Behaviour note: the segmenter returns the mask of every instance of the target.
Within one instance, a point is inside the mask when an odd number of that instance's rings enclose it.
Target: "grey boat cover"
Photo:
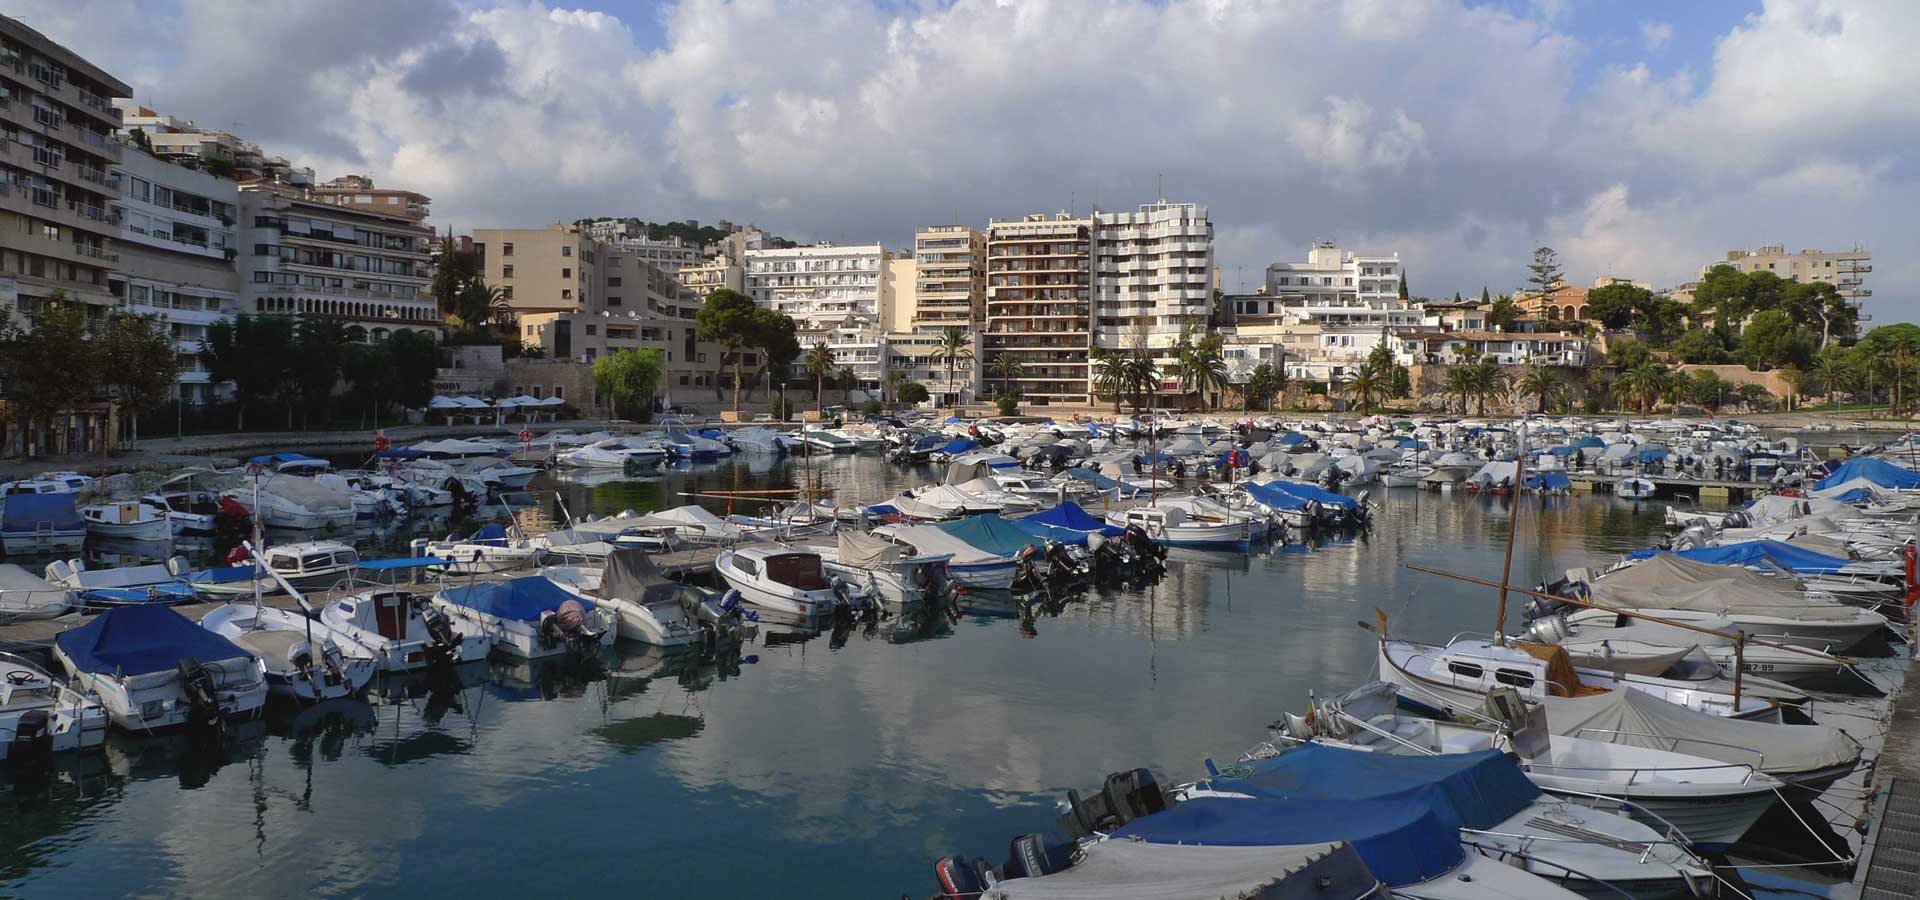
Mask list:
[[[671,597],[678,591],[679,585],[664,576],[644,551],[636,548],[617,548],[608,553],[599,595],[641,603],[651,602]]]
[[[1594,580],[1589,584],[1593,601],[1604,605],[1637,609],[1672,609],[1704,612],[1725,616],[1770,616],[1812,621],[1843,621],[1855,619],[1861,611],[1854,607],[1810,600],[1793,581],[1764,576],[1741,567],[1698,562],[1662,552],[1635,565]]]
[[[993,469],[987,462],[953,462],[948,465],[947,472],[940,482],[947,485],[959,485],[978,478],[991,476]]]
[[[1107,839],[1083,848],[1080,861],[1065,871],[1051,875],[1007,880],[982,894],[981,900],[1205,900],[1256,896],[1260,889],[1281,882],[1288,873],[1341,846],[1336,844],[1258,846],[1191,846]]]
[[[904,555],[904,550],[901,546],[870,535],[842,531],[837,533],[838,543],[838,563],[863,568],[880,568],[892,565]]]
[[[1859,759],[1860,746],[1839,730],[1828,726],[1771,724],[1723,717],[1695,711],[1637,690],[1614,690],[1603,694],[1577,698],[1549,697],[1546,702],[1550,729],[1553,734],[1689,754],[1731,763],[1752,765],[1763,772],[1776,776],[1817,770]]]
[[[48,618],[64,612],[71,604],[71,594],[66,588],[55,585],[15,564],[0,564],[0,621]]]

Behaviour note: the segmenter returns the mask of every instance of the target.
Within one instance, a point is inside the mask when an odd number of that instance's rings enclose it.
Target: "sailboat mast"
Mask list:
[[[1524,419],[1519,432],[1516,456],[1516,470],[1510,495],[1513,499],[1513,514],[1510,520],[1505,552],[1494,634],[1496,644],[1504,645],[1506,641],[1504,630],[1515,540],[1520,524],[1520,516],[1523,508],[1520,502],[1520,494],[1523,489],[1526,454],[1526,425]]]

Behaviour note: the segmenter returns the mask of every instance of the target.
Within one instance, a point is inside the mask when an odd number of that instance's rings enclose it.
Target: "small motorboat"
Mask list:
[[[9,563],[0,565],[0,624],[55,618],[66,613],[76,604],[73,591],[66,586],[53,584],[17,565]]]
[[[766,542],[741,545],[722,551],[716,562],[716,572],[751,605],[801,616],[816,616],[831,613],[842,600],[828,576],[818,553],[795,546]]]
[[[618,623],[611,612],[541,575],[530,575],[497,582],[468,584],[445,588],[434,595],[433,603],[449,615],[458,631],[525,660],[588,652],[615,642]]]
[[[952,554],[917,555],[908,553],[904,546],[880,538],[848,531],[837,533],[835,544],[809,543],[806,548],[819,554],[826,572],[876,601],[896,606],[907,606],[941,598],[951,589],[951,578],[946,570]]]
[[[86,522],[80,515],[71,492],[12,493],[5,497],[4,508],[0,508],[0,547],[8,556],[45,554],[76,551],[83,545],[87,532]]]
[[[266,681],[270,693],[305,703],[359,696],[375,673],[374,656],[328,625],[294,611],[232,601],[205,614],[200,626],[225,638],[253,654]]]
[[[1614,487],[1614,493],[1623,499],[1634,501],[1642,501],[1654,499],[1657,490],[1656,485],[1648,479],[1637,477],[1629,477],[1619,480]]]
[[[110,721],[104,707],[33,662],[12,653],[0,652],[0,736],[0,762],[8,765],[16,774],[51,762],[53,754],[99,748],[104,742]]]
[[[218,727],[225,719],[255,717],[264,705],[268,692],[267,682],[251,653],[165,606],[151,604],[110,609],[77,628],[64,631],[55,637],[54,655],[78,688],[97,698],[115,724],[128,731],[141,732],[176,726]]]
[[[205,490],[164,488],[141,498],[143,503],[165,510],[174,534],[212,534],[223,511],[218,494]]]
[[[351,545],[331,540],[318,540],[267,546],[261,555],[263,561],[276,577],[293,588],[302,591],[333,588],[347,581],[359,560],[357,551]]]
[[[184,559],[177,557],[164,564],[150,564],[90,570],[81,559],[55,560],[46,566],[44,571],[46,582],[74,591],[81,603],[94,608],[146,603],[181,603],[193,600],[196,594],[192,586],[181,578],[188,568]]]
[[[464,540],[450,536],[445,540],[414,539],[411,549],[415,557],[435,557],[448,561],[447,571],[460,574],[490,574],[513,571],[534,566],[542,558],[542,550],[510,535],[505,527],[497,523],[486,523]]]
[[[697,643],[708,647],[724,643],[738,643],[746,632],[747,613],[738,609],[739,593],[730,591],[726,597],[701,588],[672,581],[663,576],[644,551],[625,547],[608,553],[605,570],[585,567],[546,567],[541,574],[607,609],[617,617],[619,638],[665,647],[683,646]]]
[[[103,537],[152,541],[165,541],[173,535],[173,526],[167,510],[141,501],[122,501],[121,502],[90,504],[79,509],[89,533]]]
[[[377,673],[409,672],[439,665],[452,665],[484,659],[491,649],[490,642],[458,632],[445,612],[433,604],[429,595],[393,588],[375,588],[329,602],[319,610],[319,619],[341,637],[370,653]]]
[[[1139,506],[1111,512],[1106,516],[1107,523],[1122,528],[1138,526],[1159,543],[1172,547],[1246,549],[1255,537],[1255,520],[1250,516],[1202,516],[1180,506]]]

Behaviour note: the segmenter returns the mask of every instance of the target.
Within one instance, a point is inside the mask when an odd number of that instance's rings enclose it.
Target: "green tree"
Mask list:
[[[177,346],[168,326],[158,317],[115,312],[105,317],[99,336],[103,382],[129,415],[134,440],[139,438],[139,414],[166,400],[175,387],[180,369]]]
[[[818,342],[808,351],[805,362],[805,369],[815,380],[816,409],[823,409],[822,400],[825,380],[832,371],[836,361],[832,350],[825,342]]]
[[[385,345],[394,368],[394,381],[390,399],[405,409],[426,409],[435,391],[435,381],[442,362],[440,344],[432,333],[403,329],[394,332]]]
[[[1552,290],[1562,279],[1562,271],[1555,249],[1543,245],[1535,250],[1531,261],[1528,265],[1529,274],[1527,281],[1534,291],[1543,296]]]
[[[1457,396],[1460,400],[1462,415],[1469,411],[1469,398],[1473,393],[1473,377],[1469,366],[1458,365],[1452,367],[1447,371],[1444,381],[1446,394]]]
[[[1739,384],[1736,389],[1737,396],[1741,404],[1750,412],[1760,412],[1772,407],[1774,400],[1772,394],[1760,384],[1748,382]]]
[[[434,259],[434,273],[428,292],[435,297],[442,317],[458,316],[461,311],[460,293],[469,280],[476,278],[479,274],[479,260],[475,254],[461,251],[452,235],[443,237]]]
[[[736,415],[740,409],[740,382],[741,348],[756,336],[756,307],[748,297],[732,289],[720,288],[708,294],[696,315],[696,329],[700,338],[719,343],[723,349],[721,365],[731,363],[733,372],[733,407]],[[716,377],[715,387],[718,400],[719,381]]]
[[[344,348],[343,378],[348,385],[352,406],[372,415],[372,420],[377,424],[380,419],[380,412],[399,390],[399,371],[390,344],[378,344],[351,344]],[[362,414],[362,427],[366,427],[367,416]]]
[[[766,308],[756,308],[750,323],[751,343],[762,351],[762,368],[754,380],[769,371],[778,373],[782,384],[788,382],[794,361],[801,356],[801,347],[798,340],[796,323],[788,315]],[[750,381],[746,391],[751,395],[752,385]]]
[[[1517,305],[1509,295],[1504,294],[1491,303],[1488,309],[1487,323],[1497,331],[1506,332],[1512,330],[1520,317],[1520,311]]]
[[[1643,342],[1633,339],[1622,339],[1610,342],[1607,354],[1607,365],[1622,370],[1632,369],[1654,358],[1651,351]]]
[[[901,385],[896,394],[898,401],[907,404],[918,404],[928,402],[931,394],[924,384],[916,381],[910,381]]]
[[[851,393],[858,381],[856,370],[850,367],[844,367],[840,370],[839,379],[843,392],[843,405],[851,405]]]
[[[1262,362],[1254,368],[1243,391],[1243,409],[1251,409],[1257,406],[1262,406],[1271,411],[1274,397],[1284,391],[1286,380],[1284,369],[1271,363]]]
[[[1177,375],[1181,382],[1183,390],[1191,390],[1196,394],[1196,405],[1207,405],[1209,394],[1224,389],[1227,379],[1223,350],[1216,336],[1209,335],[1209,339],[1183,344],[1179,350],[1176,362]]]
[[[1852,374],[1850,368],[1847,354],[1841,351],[1831,350],[1819,354],[1812,359],[1808,372],[1817,379],[1827,398],[1827,404],[1830,408],[1836,404],[1835,394],[1847,385]]]
[[[1136,415],[1146,406],[1150,397],[1159,390],[1160,370],[1157,362],[1146,350],[1136,349],[1129,353],[1126,365],[1126,383],[1133,398]]]
[[[1754,313],[1748,320],[1741,339],[1741,345],[1749,366],[1758,369],[1769,369],[1789,363],[1804,365],[1810,361],[1814,353],[1815,339],[1807,329],[1782,310],[1770,309]]]
[[[989,365],[990,375],[1001,380],[1001,395],[1017,396],[1013,382],[1024,374],[1025,366],[1018,357],[1006,352],[1001,352],[993,357]]]
[[[303,428],[317,410],[324,422],[330,418],[333,393],[340,380],[345,348],[349,344],[345,327],[337,321],[322,319],[305,319],[298,322],[292,353],[290,372],[298,398]],[[288,410],[288,428],[292,429],[293,411],[291,404]]]
[[[955,384],[955,369],[962,362],[971,363],[976,356],[972,348],[972,336],[965,330],[956,326],[950,326],[942,332],[941,340],[932,355],[933,359],[944,364],[947,372],[946,386],[952,398],[942,401],[950,405],[956,404],[960,401],[961,392]]]
[[[1125,353],[1095,348],[1093,352],[1094,384],[1096,393],[1110,394],[1114,400],[1114,411],[1117,416],[1121,411],[1122,399],[1127,387],[1128,367]]]
[[[1609,329],[1624,329],[1633,326],[1642,310],[1649,305],[1653,297],[1652,291],[1627,283],[1618,282],[1593,289],[1587,295],[1588,317],[1600,322]]]
[[[1729,361],[1730,355],[1718,334],[1707,328],[1696,327],[1685,332],[1668,348],[1680,362],[1688,364],[1722,364]]]
[[[1730,396],[1737,398],[1737,388],[1711,371],[1702,369],[1693,371],[1685,381],[1684,388],[1687,398],[1694,404],[1707,407],[1717,413]]]
[[[12,337],[7,353],[11,378],[8,386],[11,404],[19,411],[21,421],[35,434],[52,425],[54,418],[83,403],[97,399],[104,392],[106,359],[93,335],[86,303],[75,301],[63,290],[54,290],[40,310],[31,317],[32,331]]]
[[[215,383],[234,384],[238,428],[244,431],[247,411],[250,407],[272,397],[280,385],[292,383],[291,371],[294,355],[294,321],[288,316],[242,314],[231,320],[221,320],[209,325],[207,340],[203,343],[202,358],[208,367],[210,380]]]
[[[1560,396],[1565,387],[1564,383],[1557,372],[1543,365],[1532,365],[1519,380],[1518,389],[1523,396],[1532,396],[1538,398],[1538,411],[1543,414],[1548,411],[1550,403]]]
[[[1385,396],[1394,399],[1404,399],[1410,397],[1412,393],[1412,383],[1409,369],[1405,366],[1395,364],[1388,372],[1385,389]]]
[[[619,350],[594,360],[593,373],[597,393],[607,399],[613,418],[619,418],[621,408],[638,412],[640,421],[647,420],[664,368],[664,354],[656,348]]]
[[[452,317],[458,320],[467,331],[483,332],[491,325],[504,324],[509,321],[510,309],[504,293],[500,288],[487,285],[477,277],[471,277],[459,288],[455,298],[456,310]]]
[[[1384,377],[1371,366],[1363,365],[1353,372],[1349,380],[1341,386],[1341,392],[1357,401],[1360,413],[1364,415],[1370,410],[1372,399],[1384,389]]]

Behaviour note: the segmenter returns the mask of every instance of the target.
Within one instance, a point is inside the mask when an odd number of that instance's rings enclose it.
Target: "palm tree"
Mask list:
[[[1445,392],[1460,397],[1462,416],[1468,412],[1468,398],[1473,391],[1472,375],[1468,367],[1456,366],[1448,370],[1445,379]]]
[[[843,405],[850,405],[850,398],[851,392],[857,382],[858,378],[856,371],[850,367],[843,367],[840,371],[839,378],[843,391]]]
[[[1114,399],[1116,416],[1121,412],[1122,396],[1127,386],[1127,360],[1123,353],[1110,352],[1096,348],[1093,355],[1095,392],[1111,394]]]
[[[994,357],[990,365],[992,376],[1002,380],[1002,395],[1009,395],[1013,393],[1012,382],[1024,374],[1025,366],[1018,358],[1007,352],[1001,352]]]
[[[1485,415],[1487,398],[1491,395],[1505,391],[1508,381],[1497,363],[1490,360],[1483,360],[1468,367],[1468,384],[1477,401],[1479,415]]]
[[[1674,382],[1671,371],[1664,364],[1651,358],[1622,373],[1622,379],[1629,393],[1640,401],[1642,414],[1650,412],[1656,403],[1671,390]]]
[[[816,379],[816,409],[821,408],[825,379],[832,370],[836,361],[832,350],[825,342],[819,342],[809,351],[805,359],[805,370]]]
[[[882,402],[886,404],[897,401],[900,387],[906,379],[905,373],[898,370],[890,370],[887,374],[884,384]]]
[[[1147,396],[1157,391],[1160,374],[1156,361],[1143,350],[1136,350],[1126,356],[1124,384],[1133,398],[1136,415],[1141,411],[1145,404]]]
[[[1357,398],[1361,414],[1365,415],[1370,408],[1372,396],[1382,388],[1382,376],[1378,374],[1372,366],[1362,366],[1353,375],[1351,380],[1341,387],[1341,393]]]
[[[945,363],[947,372],[947,385],[953,396],[951,403],[958,403],[960,391],[954,386],[954,370],[959,362],[970,362],[976,357],[971,347],[971,340],[965,329],[955,326],[944,330],[939,344],[932,355],[933,360]]]
[[[1519,389],[1522,395],[1532,395],[1539,399],[1539,412],[1546,413],[1550,399],[1556,399],[1564,389],[1564,385],[1556,373],[1541,364],[1530,367],[1519,383]]]
[[[1823,353],[1816,357],[1810,371],[1822,384],[1827,397],[1827,406],[1834,407],[1836,394],[1847,374],[1843,358],[1837,353]]]
[[[467,329],[477,331],[482,329],[490,323],[505,323],[509,307],[504,294],[500,288],[487,285],[476,277],[466,282],[456,296],[458,317]]]

